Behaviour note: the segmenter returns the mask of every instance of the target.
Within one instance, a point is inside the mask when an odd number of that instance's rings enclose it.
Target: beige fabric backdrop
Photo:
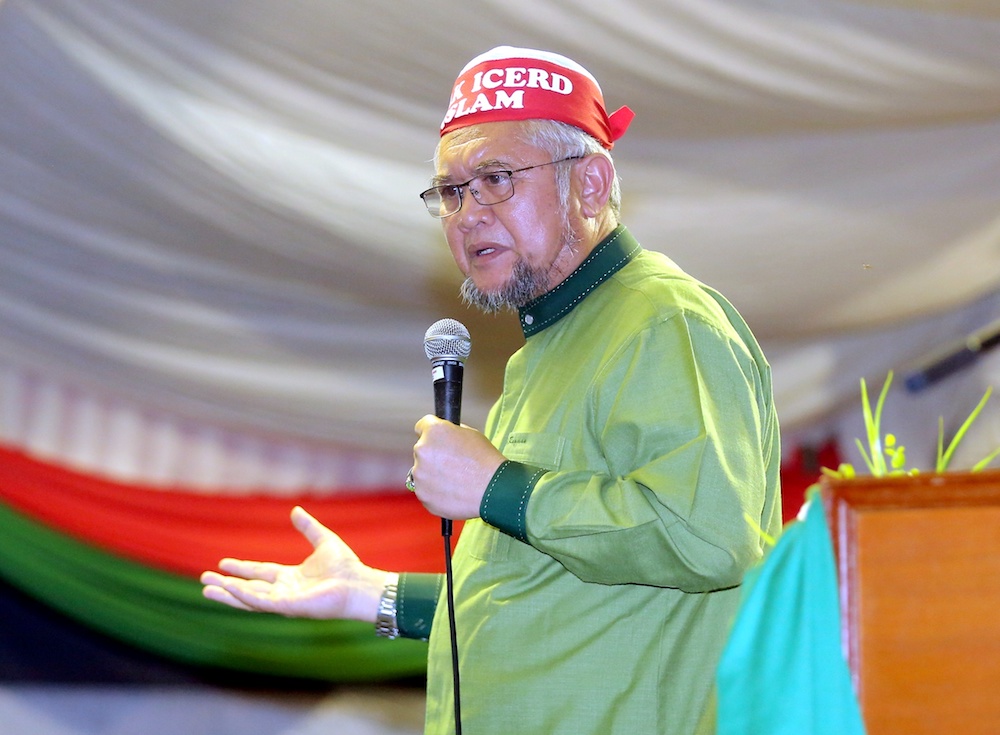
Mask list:
[[[827,422],[856,398],[858,377],[877,380],[995,316],[1000,270],[1000,14],[995,3],[682,0],[646,0],[596,5],[586,0],[509,0],[472,3],[302,0],[9,0],[0,7],[0,362],[4,382],[0,428],[6,440],[85,467],[154,480],[281,487],[386,482],[407,466],[413,421],[431,408],[422,333],[437,317],[454,316],[474,330],[464,416],[480,422],[496,388],[503,358],[519,341],[510,319],[490,320],[468,313],[453,296],[458,279],[438,232],[418,202],[452,79],[471,56],[499,42],[544,47],[577,57],[601,79],[609,106],[629,104],[639,117],[615,150],[626,192],[625,219],[648,248],[661,250],[732,298],[762,339],[774,363],[779,413],[789,433]]]

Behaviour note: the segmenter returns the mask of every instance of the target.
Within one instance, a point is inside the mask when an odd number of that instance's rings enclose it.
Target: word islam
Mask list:
[[[449,108],[442,124],[442,128],[454,119],[478,112],[504,108],[509,109],[524,109],[524,89],[539,89],[563,95],[570,95],[573,90],[573,82],[565,76],[538,68],[510,67],[490,69],[476,73],[472,80],[472,86],[467,95],[463,88],[467,80],[463,80],[454,87]],[[506,89],[516,90],[511,92]]]

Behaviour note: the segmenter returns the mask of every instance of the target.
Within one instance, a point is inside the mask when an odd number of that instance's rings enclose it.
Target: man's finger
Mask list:
[[[236,609],[253,612],[255,609],[247,605],[232,595],[222,587],[215,584],[206,584],[202,591],[203,596],[209,600],[227,605]]]
[[[275,582],[279,574],[286,566],[269,562],[262,562],[229,558],[225,558],[219,561],[219,569],[230,575],[250,580],[259,580],[271,583]]]
[[[309,542],[316,549],[323,541],[330,537],[333,533],[310,514],[298,505],[292,511],[291,517],[293,525]]]

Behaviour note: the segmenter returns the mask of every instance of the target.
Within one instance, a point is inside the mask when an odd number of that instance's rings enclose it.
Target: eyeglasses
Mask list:
[[[458,212],[462,208],[464,195],[463,190],[467,187],[476,201],[481,205],[495,205],[512,198],[515,194],[511,174],[582,158],[582,156],[574,156],[512,170],[502,170],[485,173],[460,184],[444,185],[430,188],[420,194],[431,216],[438,218],[447,217]]]

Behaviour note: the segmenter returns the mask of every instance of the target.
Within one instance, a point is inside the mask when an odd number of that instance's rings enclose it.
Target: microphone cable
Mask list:
[[[460,682],[457,631],[455,612],[454,583],[452,567],[452,550],[451,546],[452,520],[442,518],[442,535],[444,542],[444,547],[446,574],[446,592],[448,611],[451,651],[452,659],[455,735],[462,735]]]

